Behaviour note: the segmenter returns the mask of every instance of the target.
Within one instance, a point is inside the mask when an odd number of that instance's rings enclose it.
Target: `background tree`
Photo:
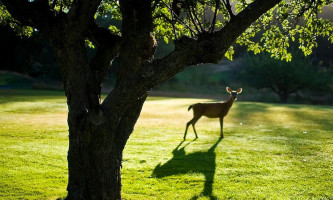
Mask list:
[[[236,41],[241,44],[247,45],[250,50],[259,51],[267,51],[276,57],[291,60],[291,55],[288,51],[288,42],[297,35],[300,39],[300,48],[307,54],[311,53],[312,47],[316,45],[315,36],[328,36],[332,43],[332,25],[329,21],[316,17],[322,7],[332,2],[331,0],[293,0],[289,1],[273,0],[238,1],[233,7],[230,0],[181,0],[177,1],[149,0],[41,0],[30,1],[26,0],[1,0],[0,10],[1,23],[7,23],[12,27],[29,35],[32,31],[32,27],[40,32],[49,42],[54,52],[61,71],[68,105],[69,146],[68,157],[68,166],[69,174],[67,199],[121,199],[121,179],[120,172],[123,150],[137,120],[150,89],[173,76],[190,65],[196,65],[200,63],[218,63],[224,55],[231,58],[233,51],[231,45]],[[112,62],[116,57],[120,58],[115,88],[101,102],[101,85],[108,71],[112,66]],[[175,50],[162,58],[153,59],[157,43],[154,37],[175,38]],[[122,21],[122,26],[120,30],[112,26],[107,29],[97,24],[95,18],[98,15]],[[92,43],[96,48],[96,53],[90,61],[87,55],[85,43]],[[257,43],[250,40],[261,30],[265,30],[261,32],[262,40]],[[304,26],[296,25],[301,18],[305,21]]]
[[[27,37],[16,35],[18,33],[10,28],[9,24],[4,25],[0,25],[0,50],[1,54],[0,59],[0,70],[13,71],[21,73],[26,74],[34,78],[45,79],[50,80],[60,80],[61,76],[54,56],[52,50],[47,42],[42,37],[37,31],[31,34],[31,37]]]
[[[330,78],[326,72],[317,66],[314,66],[312,60],[305,58],[301,55],[297,54],[290,62],[282,61],[271,58],[270,55],[264,54],[263,55],[253,56],[248,55],[242,59],[242,68],[240,74],[240,79],[246,84],[259,89],[262,88],[269,88],[280,97],[280,101],[283,103],[287,103],[289,95],[303,89],[322,90],[327,90],[330,80]]]

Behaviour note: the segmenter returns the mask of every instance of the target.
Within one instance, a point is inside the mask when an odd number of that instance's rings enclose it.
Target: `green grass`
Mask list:
[[[190,127],[187,140],[182,142],[185,125],[192,117],[192,112],[187,112],[187,107],[193,103],[207,100],[176,98],[150,97],[146,103],[133,133],[125,148],[122,173],[122,195],[124,199],[283,199],[333,199],[333,108],[324,106],[290,105],[242,102],[236,102],[225,120],[224,139],[219,141],[219,124],[218,119],[201,118],[196,126],[200,139],[194,140],[194,132]],[[66,196],[68,135],[66,122],[67,108],[63,92],[26,90],[0,90],[0,199],[53,199]]]

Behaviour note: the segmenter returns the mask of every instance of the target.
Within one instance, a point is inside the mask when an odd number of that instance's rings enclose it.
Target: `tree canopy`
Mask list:
[[[290,61],[292,57],[289,47],[291,42],[298,42],[301,50],[307,55],[311,54],[313,48],[317,46],[316,39],[319,37],[325,37],[333,43],[333,26],[329,19],[319,18],[323,8],[333,2],[332,0],[291,0],[289,1],[275,1],[276,6],[265,13],[254,23],[252,24],[237,38],[236,43],[247,46],[249,50],[255,53],[266,52],[270,53],[272,57],[279,58]],[[178,39],[184,36],[195,38],[203,37],[206,34],[212,33],[222,29],[227,24],[234,19],[239,13],[250,5],[252,1],[208,0],[156,0],[152,2],[152,9],[153,33],[156,38],[162,38],[166,41]],[[15,0],[9,4],[14,7],[22,7],[16,10],[12,14],[14,18],[7,11],[13,9],[9,6],[5,7],[6,0],[0,3],[0,22],[3,24],[9,24],[20,35],[29,36],[34,31],[41,29],[43,23],[47,24],[53,18],[58,18],[63,15],[70,16],[74,11],[81,4],[80,1],[66,0],[31,0],[29,4],[27,0]],[[95,19],[98,17],[116,20],[121,22],[123,18],[121,13],[119,1],[113,0],[100,0],[90,4],[97,7],[96,13],[91,13]],[[115,34],[121,35],[122,31],[114,25],[107,27],[109,31]],[[231,46],[225,55],[231,60],[233,53],[233,47]],[[259,5],[251,5],[256,9],[263,7],[268,3],[255,2]],[[97,42],[87,36],[86,43],[92,45]],[[28,18],[39,18],[37,24]],[[14,19],[16,15],[20,18]]]

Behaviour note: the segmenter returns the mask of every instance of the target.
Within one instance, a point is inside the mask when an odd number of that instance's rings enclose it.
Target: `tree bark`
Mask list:
[[[68,168],[69,176],[67,189],[68,193],[67,200],[96,199],[121,199],[121,179],[120,172],[122,157],[122,152],[138,118],[145,100],[146,96],[124,104],[115,104],[107,109],[100,106],[100,94],[101,92],[99,79],[95,77],[94,71],[89,67],[84,41],[77,40],[70,43],[59,45],[60,44],[53,45],[54,50],[63,75],[64,86],[67,98],[68,110],[69,141],[68,160]]]
[[[121,199],[121,179],[120,172],[123,150],[129,136],[132,131],[141,110],[144,101],[142,101],[132,105],[126,111],[117,113],[122,116],[120,121],[108,121],[105,125],[97,126],[86,121],[85,125],[79,127],[69,125],[70,131],[69,140],[68,163],[69,177],[67,191],[68,189],[68,195],[66,199],[70,200],[83,199]],[[127,137],[122,137],[122,135],[127,135]]]
[[[129,24],[136,22],[135,29],[132,33],[129,26],[125,28],[123,35],[129,42],[125,43],[115,42],[120,37],[113,36],[99,28],[94,24],[86,25],[91,28],[87,34],[97,45],[97,52],[95,57],[89,64],[84,43],[84,38],[68,33],[66,29],[62,32],[48,33],[49,39],[54,51],[62,73],[64,86],[67,98],[68,110],[69,141],[68,160],[68,195],[66,199],[70,200],[111,199],[121,199],[121,178],[120,173],[123,150],[140,114],[144,102],[147,96],[147,92],[131,92],[137,86],[128,84],[132,76],[138,72],[144,62],[152,57],[156,43],[150,33],[152,29],[151,22],[146,26],[138,26],[147,17],[151,16],[151,9],[148,13],[141,14],[142,10],[150,9],[150,0],[136,4],[130,1],[123,4],[124,20]],[[108,63],[119,53],[121,71],[118,75],[116,86],[109,96],[106,104],[101,104],[101,83],[109,67]],[[101,34],[105,40],[109,37],[109,41],[99,41]]]

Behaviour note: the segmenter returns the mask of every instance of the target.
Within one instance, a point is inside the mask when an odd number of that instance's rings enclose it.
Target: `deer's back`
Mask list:
[[[226,116],[231,106],[231,105],[228,104],[228,102],[219,102],[215,103],[198,103],[193,105],[193,110],[195,115],[202,115],[211,118],[215,118],[222,117]]]

